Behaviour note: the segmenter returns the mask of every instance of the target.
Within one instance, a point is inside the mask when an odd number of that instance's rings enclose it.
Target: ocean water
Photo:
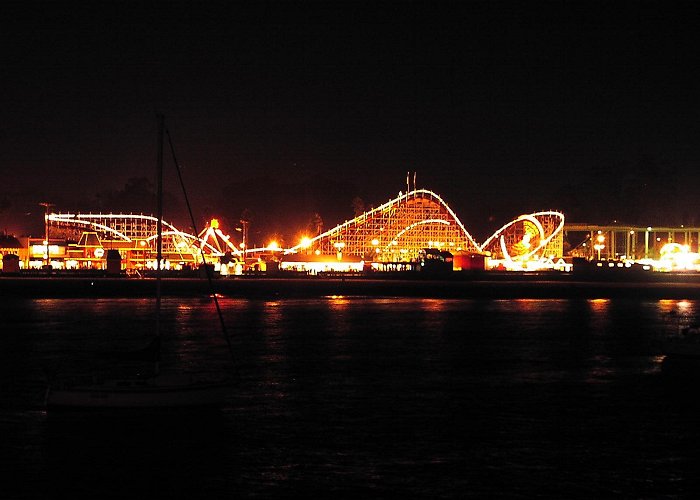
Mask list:
[[[665,316],[671,309],[693,316],[700,305],[694,301],[630,300],[482,300],[346,297],[265,300],[219,299],[235,356],[231,359],[211,299],[166,297],[163,303],[163,369],[194,372],[232,370],[240,376],[239,390],[221,410],[202,412],[163,412],[155,414],[87,412],[47,414],[42,405],[46,376],[57,372],[107,369],[96,353],[137,347],[145,342],[154,326],[152,299],[5,299],[0,305],[0,467],[3,477],[0,496],[4,498],[128,498],[156,495],[166,498],[279,498],[284,497],[407,498],[692,498],[700,489],[700,408],[696,381],[664,374],[659,338],[674,327]]]

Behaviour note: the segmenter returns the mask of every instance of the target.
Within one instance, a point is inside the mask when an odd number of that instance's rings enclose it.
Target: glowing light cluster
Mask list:
[[[660,259],[654,263],[655,270],[666,271],[680,271],[687,270],[700,271],[700,254],[695,252],[691,252],[689,246],[672,242],[664,245],[660,250]]]
[[[223,233],[219,226],[220,226],[218,219],[214,218],[209,223],[199,234],[198,237],[200,242],[199,247],[204,249],[207,245],[211,248],[215,248],[218,254],[222,254],[229,252],[234,255],[241,255],[242,251],[233,243],[230,240],[230,236]]]

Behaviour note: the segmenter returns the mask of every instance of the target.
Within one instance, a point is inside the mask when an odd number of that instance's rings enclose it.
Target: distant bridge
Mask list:
[[[568,240],[574,242],[574,246],[571,250],[572,254],[586,258],[621,259],[633,260],[658,258],[663,246],[669,243],[675,243],[687,246],[690,252],[700,252],[700,227],[668,226],[647,226],[615,224],[600,225],[581,223],[567,223],[564,228],[564,232]],[[573,236],[578,233],[577,237]]]

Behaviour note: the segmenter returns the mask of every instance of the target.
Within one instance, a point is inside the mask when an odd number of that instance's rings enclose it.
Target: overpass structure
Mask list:
[[[566,240],[572,243],[570,251],[571,255],[592,259],[623,260],[635,261],[645,259],[657,259],[662,255],[662,251],[667,244],[676,244],[686,247],[687,251],[696,253],[700,252],[700,227],[646,226],[617,224],[613,225],[601,225],[566,222],[563,231]]]

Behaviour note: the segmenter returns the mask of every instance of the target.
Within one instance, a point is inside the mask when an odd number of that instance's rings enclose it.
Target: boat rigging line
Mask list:
[[[210,294],[213,299],[222,331],[234,366],[234,370],[238,375],[238,367],[236,362],[232,345],[225,323],[218,298],[213,286],[212,272],[205,259],[204,248],[200,244],[200,250],[202,261],[210,291]],[[194,234],[199,234],[182,176],[180,167],[175,150],[170,132],[166,125],[165,129],[171,153],[189,215]],[[159,217],[159,224],[162,217]]]

